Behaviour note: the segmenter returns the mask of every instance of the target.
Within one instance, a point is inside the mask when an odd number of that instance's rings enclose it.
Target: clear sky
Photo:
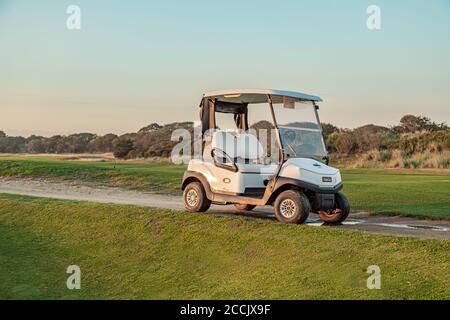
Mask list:
[[[0,128],[11,134],[42,134],[88,132],[103,134],[108,132],[121,133],[134,131],[152,122],[197,121],[200,96],[206,90],[240,87],[273,88],[299,91],[321,96],[324,100],[321,109],[321,119],[346,128],[369,123],[384,125],[397,123],[401,116],[408,113],[426,115],[437,121],[450,123],[450,0],[421,1],[363,0],[334,1],[266,0],[177,0],[128,1],[110,0],[0,0]],[[71,3],[81,7],[81,30],[71,31],[66,28],[67,8]],[[371,31],[366,27],[367,7],[373,3],[381,8],[381,30]]]

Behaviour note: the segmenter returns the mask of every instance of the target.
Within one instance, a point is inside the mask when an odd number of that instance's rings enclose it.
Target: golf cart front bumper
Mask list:
[[[331,186],[321,186],[305,181],[296,179],[281,177],[279,177],[277,181],[277,185],[275,189],[282,186],[283,185],[288,184],[297,186],[302,189],[312,191],[319,194],[334,194],[340,191],[343,187],[343,183],[341,182]]]

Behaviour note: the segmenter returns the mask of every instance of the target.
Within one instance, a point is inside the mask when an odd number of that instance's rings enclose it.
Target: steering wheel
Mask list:
[[[300,150],[301,149],[303,153],[310,154],[311,154],[315,153],[316,149],[316,147],[314,145],[307,143],[308,144],[304,144],[300,146]]]
[[[291,143],[295,141],[296,135],[296,133],[292,130],[286,130],[283,135],[285,139],[285,146],[290,149],[290,150],[293,154],[297,154],[296,153],[294,149],[291,145]]]
[[[296,137],[296,133],[292,130],[286,130],[284,134],[285,139],[288,144],[292,143],[295,139]]]

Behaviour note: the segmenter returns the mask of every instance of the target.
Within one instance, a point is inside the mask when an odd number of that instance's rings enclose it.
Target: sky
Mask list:
[[[352,128],[365,124],[394,125],[405,114],[425,115],[438,122],[450,122],[450,1],[386,0],[311,1],[293,0],[229,0],[225,1],[199,0],[132,0],[128,1],[112,0],[0,0],[0,129],[11,135],[44,135],[92,132],[97,134],[134,132],[152,122],[198,121],[198,106],[203,92],[216,89],[237,88],[270,88],[298,91],[322,97],[321,120],[343,127]],[[81,10],[81,30],[69,30],[65,24],[70,15],[65,12],[70,5],[77,5]],[[381,30],[368,30],[366,23],[370,15],[366,12],[368,5],[377,5],[381,11]]]

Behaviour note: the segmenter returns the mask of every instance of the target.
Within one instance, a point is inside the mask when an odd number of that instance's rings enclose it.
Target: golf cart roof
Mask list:
[[[203,95],[204,97],[223,102],[238,103],[242,104],[243,103],[255,104],[256,103],[267,103],[267,95],[271,95],[274,103],[280,103],[283,101],[283,97],[287,97],[292,98],[297,100],[310,101],[315,101],[319,102],[323,100],[319,97],[298,92],[286,91],[282,90],[264,89],[230,89],[228,90],[223,90],[211,91],[207,92]]]

